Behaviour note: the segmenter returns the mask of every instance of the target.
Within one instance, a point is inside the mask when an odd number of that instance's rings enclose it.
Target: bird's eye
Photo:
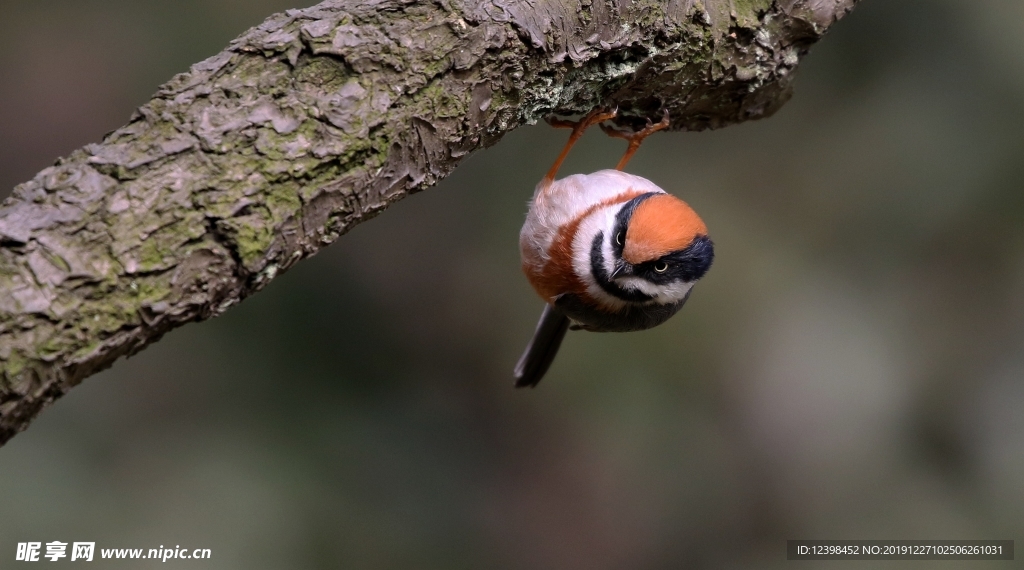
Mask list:
[[[654,270],[658,273],[664,273],[668,268],[668,263],[664,261],[658,261],[654,266]]]
[[[617,245],[623,245],[623,231],[622,233],[621,231],[617,233],[615,237],[615,241]]]

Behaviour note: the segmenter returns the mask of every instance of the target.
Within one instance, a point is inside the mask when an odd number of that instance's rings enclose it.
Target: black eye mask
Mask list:
[[[640,276],[654,284],[666,284],[679,281],[686,282],[693,282],[704,276],[712,264],[714,257],[713,242],[706,236],[701,235],[696,237],[686,248],[670,253],[655,260],[634,266],[634,274]],[[658,273],[654,268],[663,263],[667,264],[666,270]]]
[[[658,193],[651,192],[640,195],[626,202],[616,215],[614,230],[612,234],[612,239],[611,246],[616,259],[621,259],[625,241],[625,237],[629,223],[635,211],[640,204],[647,199],[658,194]],[[616,238],[621,235],[621,240]]]

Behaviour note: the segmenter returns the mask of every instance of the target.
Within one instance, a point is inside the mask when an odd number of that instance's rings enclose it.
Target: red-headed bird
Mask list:
[[[578,122],[550,120],[552,126],[573,128],[570,139],[546,176],[537,186],[519,238],[523,270],[534,289],[547,302],[534,336],[515,368],[516,387],[535,386],[545,374],[569,328],[600,332],[622,332],[642,330],[659,325],[679,311],[691,293],[693,285],[709,270],[715,253],[705,225],[689,205],[644,178],[621,172],[646,136],[669,125],[667,118],[631,135],[605,128],[608,134],[629,140],[629,147],[615,170],[603,170],[585,175],[577,174],[555,181],[555,175],[573,145],[588,126],[613,118],[616,112],[595,110]]]

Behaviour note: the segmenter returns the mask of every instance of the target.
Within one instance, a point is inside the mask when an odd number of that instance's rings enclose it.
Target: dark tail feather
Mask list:
[[[570,323],[569,319],[559,310],[548,304],[544,309],[534,335],[515,368],[514,373],[517,388],[526,386],[533,387],[541,380],[553,361],[565,335]]]

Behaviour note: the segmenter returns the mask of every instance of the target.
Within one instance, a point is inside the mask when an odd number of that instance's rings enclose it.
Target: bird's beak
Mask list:
[[[610,275],[610,279],[614,279],[620,276],[629,276],[633,274],[633,269],[632,265],[624,261],[620,260],[616,262],[614,269]]]

